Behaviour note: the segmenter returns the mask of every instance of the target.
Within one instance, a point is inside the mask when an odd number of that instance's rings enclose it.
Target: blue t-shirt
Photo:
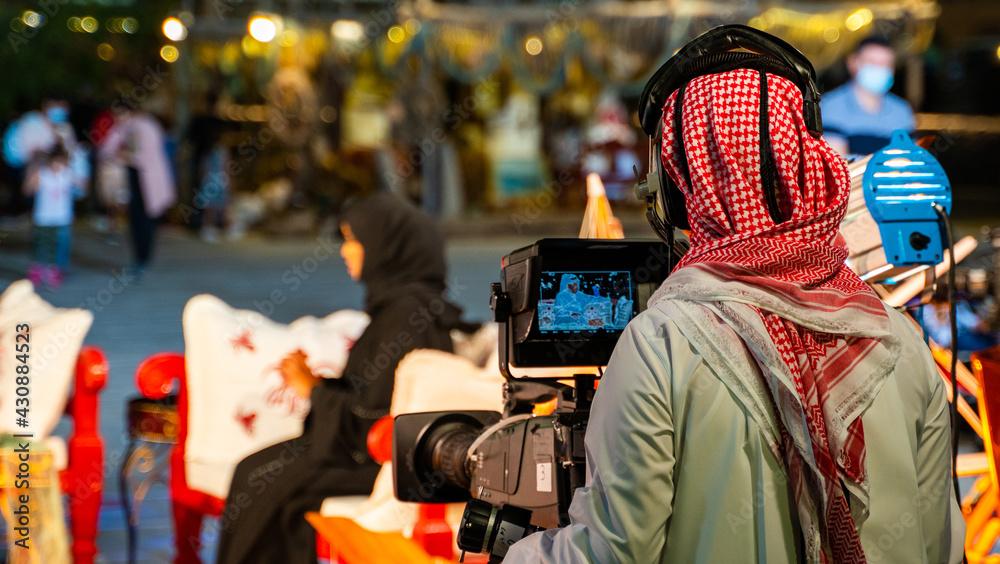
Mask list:
[[[872,113],[863,108],[859,102],[852,83],[848,83],[823,95],[821,99],[821,108],[824,136],[829,137],[838,136],[847,140],[850,154],[865,155],[874,153],[889,143],[893,130],[902,129],[912,133],[915,127],[914,114],[908,103],[904,100],[890,93],[886,93],[878,112]]]

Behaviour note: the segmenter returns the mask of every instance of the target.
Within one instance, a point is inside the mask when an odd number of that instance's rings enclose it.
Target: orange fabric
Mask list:
[[[398,533],[380,533],[367,530],[350,519],[342,517],[325,517],[316,512],[308,512],[305,518],[329,544],[331,549],[330,560],[346,564],[396,564],[404,562],[410,564],[451,564],[458,561],[428,556],[416,543]],[[482,563],[488,561],[481,555],[466,555],[465,563]]]

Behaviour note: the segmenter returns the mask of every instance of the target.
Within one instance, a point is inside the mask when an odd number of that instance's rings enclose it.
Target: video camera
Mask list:
[[[393,432],[392,455],[395,496],[402,501],[437,503],[468,501],[458,533],[458,545],[465,551],[490,554],[490,562],[500,562],[511,545],[534,531],[568,525],[568,508],[575,490],[586,483],[584,439],[597,374],[606,364],[627,323],[644,309],[648,300],[686,250],[686,243],[676,242],[672,251],[660,241],[560,239],[545,239],[514,251],[502,260],[501,282],[492,284],[491,308],[499,325],[499,364],[504,378],[504,414],[490,411],[456,411],[407,414],[396,417]],[[512,375],[511,368],[567,368],[567,375],[537,377]],[[532,416],[536,405],[555,400],[552,414]],[[569,373],[570,367],[590,369],[585,373]]]

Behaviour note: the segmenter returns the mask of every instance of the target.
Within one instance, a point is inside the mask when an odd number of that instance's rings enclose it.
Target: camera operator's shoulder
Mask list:
[[[690,350],[690,344],[662,304],[658,303],[640,313],[628,323],[619,341],[626,340],[647,344],[655,351],[660,361],[665,365],[670,364],[671,350],[679,345]]]
[[[885,306],[891,325],[891,333],[900,341],[900,351],[893,372],[897,379],[905,380],[905,386],[925,397],[932,395],[937,387],[942,387],[943,383],[937,372],[934,358],[919,329],[910,318],[890,307]]]
[[[915,338],[922,339],[919,329],[906,315],[898,311],[894,308],[888,305],[883,302],[883,306],[890,320],[892,333],[902,338]]]

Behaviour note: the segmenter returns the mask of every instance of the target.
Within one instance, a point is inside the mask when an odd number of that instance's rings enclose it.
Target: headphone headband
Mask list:
[[[787,78],[797,85],[803,95],[803,110],[806,127],[814,137],[820,137],[822,131],[815,71],[811,63],[798,50],[779,38],[744,25],[733,24],[717,27],[703,34],[686,45],[658,69],[647,83],[640,98],[639,118],[642,128],[650,137],[654,137],[662,116],[662,108],[667,98],[682,85],[699,76],[729,71],[738,68],[751,68]],[[735,51],[742,48],[748,51]]]
[[[767,113],[767,73],[782,77],[792,81],[802,93],[804,123],[811,136],[818,139],[823,133],[815,71],[811,63],[796,49],[781,39],[744,25],[727,25],[714,28],[688,43],[655,72],[642,91],[638,113],[640,124],[651,140],[649,172],[645,181],[638,179],[635,189],[638,198],[645,201],[647,218],[658,235],[670,244],[674,227],[689,229],[684,195],[671,180],[664,169],[660,155],[664,103],[673,92],[678,91],[678,99],[673,116],[678,154],[681,158],[682,175],[687,178],[684,142],[680,120],[684,85],[697,77],[740,69],[751,69],[759,72],[761,85],[760,144],[760,168],[763,192],[770,216],[775,223],[781,222],[777,196],[777,174],[769,141]],[[663,212],[663,218],[658,211],[657,204]]]

